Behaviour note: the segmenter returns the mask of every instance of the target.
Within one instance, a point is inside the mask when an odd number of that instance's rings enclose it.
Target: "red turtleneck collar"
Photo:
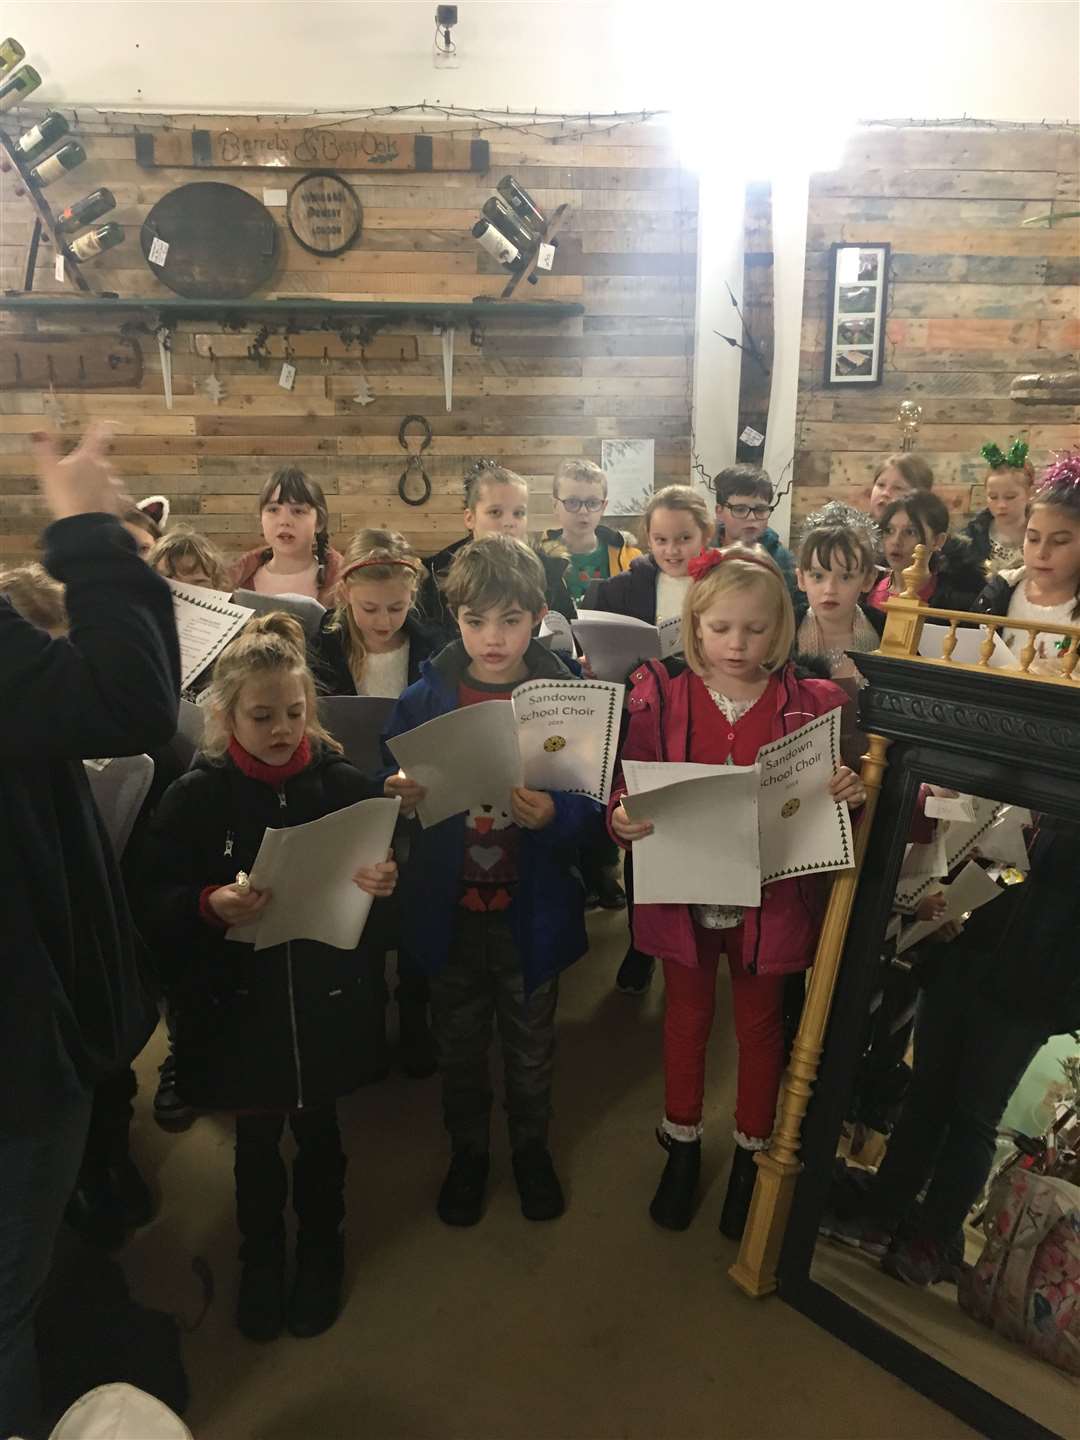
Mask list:
[[[276,788],[305,769],[311,761],[311,747],[306,734],[289,760],[285,763],[277,766],[266,764],[250,754],[234,737],[229,741],[228,753],[233,762],[244,775],[272,786]]]

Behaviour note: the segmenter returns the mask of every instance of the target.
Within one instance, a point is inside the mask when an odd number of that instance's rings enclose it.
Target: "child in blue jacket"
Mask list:
[[[525,1218],[543,1220],[561,1216],[566,1202],[547,1147],[558,974],[586,951],[585,894],[578,859],[582,843],[601,833],[601,809],[585,796],[520,788],[513,790],[509,812],[489,803],[425,829],[414,827],[410,855],[400,889],[403,945],[431,976],[432,1023],[440,1059],[445,1120],[453,1156],[435,1208],[447,1225],[473,1225],[480,1219],[489,1167],[489,1132],[492,1097],[488,1060],[493,1016],[502,1045],[513,1169]],[[447,603],[462,636],[422,666],[421,678],[401,695],[385,735],[388,739],[465,705],[506,699],[525,680],[573,678],[562,660],[530,637],[545,610],[545,575],[536,554],[519,540],[494,534],[477,539],[457,555],[444,585]],[[408,815],[423,797],[423,787],[400,772],[385,780],[386,794],[400,797]]]

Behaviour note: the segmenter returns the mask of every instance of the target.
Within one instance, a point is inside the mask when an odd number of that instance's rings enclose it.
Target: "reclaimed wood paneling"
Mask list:
[[[562,457],[600,459],[603,438],[654,438],[658,483],[688,478],[696,276],[697,185],[662,127],[635,125],[569,137],[555,125],[550,138],[491,127],[488,173],[349,173],[365,210],[359,243],[340,257],[315,257],[294,242],[282,225],[280,266],[267,293],[360,299],[459,300],[500,293],[506,277],[468,234],[481,205],[508,170],[545,206],[572,205],[554,269],[525,298],[581,300],[586,316],[560,321],[489,320],[474,344],[464,329],[457,336],[453,412],[444,410],[440,336],[396,322],[365,347],[327,331],[291,337],[298,378],[291,393],[277,386],[285,342],[273,336],[264,367],[247,357],[254,331],[227,332],[199,323],[180,329],[173,348],[174,409],[165,410],[156,344],[144,336],[145,374],[140,388],[101,394],[0,391],[0,558],[33,553],[42,516],[27,455],[27,434],[51,422],[73,438],[91,415],[116,418],[115,461],[133,493],[167,493],[175,514],[231,551],[257,542],[254,496],[273,467],[295,460],[327,491],[335,544],[366,524],[395,525],[427,552],[460,535],[461,483],[466,466],[481,455],[500,460],[529,478],[535,527],[549,521],[551,472]],[[61,204],[103,184],[112,188],[128,239],[87,268],[96,287],[148,298],[171,295],[139,257],[138,230],[148,210],[166,192],[193,179],[226,181],[256,195],[298,178],[264,170],[143,169],[135,160],[135,132],[224,125],[222,118],[78,112],[70,121],[91,158],[49,193]],[[404,458],[396,433],[404,415],[425,413],[435,436],[425,458],[434,490],[423,509],[407,508],[396,495]],[[31,219],[7,177],[0,177],[0,289],[19,287]],[[0,316],[1,333],[98,333],[90,324]],[[50,251],[42,249],[34,290],[57,293]],[[227,389],[216,406],[202,388],[212,368]],[[365,408],[353,401],[362,369],[377,398]],[[273,118],[266,130],[303,127],[306,121]]]
[[[1013,434],[1028,438],[1037,467],[1057,449],[1080,443],[1080,407],[1019,405],[1008,396],[1012,377],[1028,371],[1075,368],[1080,350],[1080,221],[1050,225],[1045,216],[1074,208],[1080,161],[1080,129],[1035,126],[1025,129],[868,128],[850,139],[841,168],[811,181],[793,509],[798,518],[832,497],[860,502],[882,457],[899,446],[895,417],[900,400],[913,399],[924,408],[918,448],[935,470],[936,483],[958,524],[982,505],[980,445],[989,438],[1004,444]],[[824,386],[829,247],[837,243],[891,243],[892,258],[883,383],[878,387],[835,389]]]

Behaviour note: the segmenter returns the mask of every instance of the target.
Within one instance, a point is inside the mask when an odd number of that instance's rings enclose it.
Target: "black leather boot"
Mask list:
[[[757,1169],[755,1161],[756,1152],[736,1144],[730,1176],[720,1219],[719,1228],[722,1234],[733,1240],[741,1239],[745,1226],[756,1180]]]
[[[655,1223],[667,1229],[682,1231],[689,1226],[695,1210],[701,1163],[701,1140],[683,1141],[675,1139],[662,1130],[657,1130],[658,1143],[668,1152],[668,1159],[656,1192],[650,1206],[650,1214]]]
[[[240,1275],[236,1315],[237,1327],[246,1338],[256,1343],[266,1343],[278,1337],[283,1326],[285,1305],[285,1241],[283,1233],[256,1246],[246,1242],[241,1250],[242,1266]]]

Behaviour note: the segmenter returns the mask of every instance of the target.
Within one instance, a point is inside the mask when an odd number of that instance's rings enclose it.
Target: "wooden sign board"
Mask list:
[[[362,207],[354,190],[341,176],[330,171],[315,171],[303,177],[290,192],[287,205],[287,218],[290,231],[302,247],[316,255],[335,256],[348,249],[360,232],[362,221]]]
[[[488,141],[460,140],[423,135],[336,128],[268,128],[247,130],[174,130],[136,134],[136,162],[145,167],[234,169],[251,168],[298,169],[323,168],[375,172],[487,171],[490,164]]]
[[[6,335],[0,350],[0,390],[47,389],[70,391],[112,388],[138,388],[142,379],[142,356],[138,341],[131,337],[87,336],[42,336]]]

